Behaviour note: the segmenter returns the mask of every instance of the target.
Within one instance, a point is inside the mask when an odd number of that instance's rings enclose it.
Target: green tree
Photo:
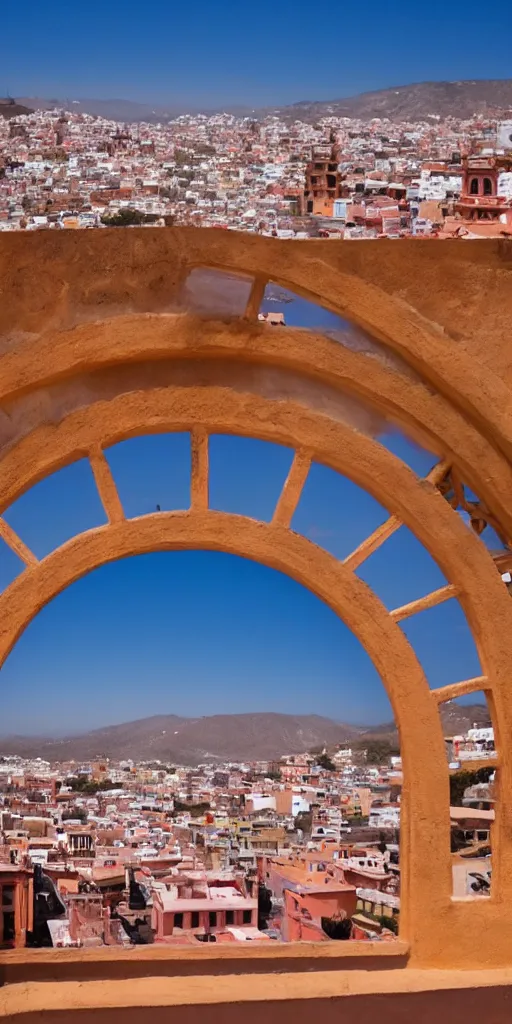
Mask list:
[[[73,793],[78,793],[86,795],[94,795],[100,791],[106,791],[115,787],[112,780],[108,778],[100,781],[91,780],[88,775],[81,775],[76,778],[71,777],[65,778],[65,784],[72,789]]]
[[[474,785],[488,782],[495,769],[491,766],[472,771],[464,769],[455,773],[450,776],[450,806],[462,806],[464,794],[467,789]]]
[[[296,830],[300,829],[304,833],[310,834],[312,830],[313,816],[312,811],[300,812],[295,816],[294,825]]]
[[[88,816],[86,809],[81,807],[76,806],[72,806],[62,813],[62,821],[64,822],[68,820],[80,820],[84,825],[87,821]]]
[[[327,754],[321,753],[316,759],[316,765],[327,771],[335,771],[336,767],[334,763],[331,759]]]
[[[135,209],[129,207],[120,209],[117,213],[109,214],[104,214],[101,218],[101,222],[107,226],[119,226],[123,227],[135,225],[140,225],[145,223],[146,217],[144,213]]]
[[[390,738],[381,739],[375,738],[359,741],[356,745],[356,749],[366,750],[366,762],[369,764],[382,764],[389,760],[390,756],[399,756],[399,748],[398,741]]]
[[[209,802],[191,803],[183,802],[179,800],[174,800],[174,813],[176,814],[186,812],[190,814],[194,818],[200,817],[210,810],[211,806]]]
[[[322,929],[327,936],[333,940],[350,940],[352,929],[352,923],[350,918],[344,918],[338,915],[334,915],[331,917],[321,917],[321,923]]]

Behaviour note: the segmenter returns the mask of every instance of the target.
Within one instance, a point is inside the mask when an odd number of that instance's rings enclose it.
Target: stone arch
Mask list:
[[[25,238],[11,240],[5,253],[0,239],[0,265],[9,299],[0,315],[0,330],[40,331],[74,322],[75,314],[90,319],[95,306],[107,314],[112,310],[163,311],[172,305],[185,274],[195,266],[210,267],[255,277],[257,291],[263,281],[272,280],[322,304],[359,325],[407,362],[428,382],[512,455],[512,415],[508,390],[499,371],[510,367],[503,358],[507,340],[507,311],[512,315],[510,280],[505,264],[510,249],[497,242],[478,248],[479,243],[448,242],[442,251],[421,240],[404,241],[398,255],[391,244],[366,242],[364,252],[347,244],[333,247],[330,242],[294,243],[232,232],[175,227],[169,230],[131,229],[127,239],[120,239],[116,229],[102,232],[101,246],[95,238],[80,239],[80,248],[70,236],[58,241],[44,233],[30,240],[31,255],[38,267],[35,279],[29,266],[20,266],[11,249],[23,252]],[[501,306],[499,320],[489,321],[487,295],[478,266],[486,260]]]
[[[0,508],[48,472],[80,456],[89,456],[111,525],[75,540],[36,565],[25,548],[26,571],[0,598],[0,623],[5,651],[12,645],[21,594],[56,581],[63,557],[73,554],[73,570],[80,574],[94,545],[155,530],[141,521],[126,522],[101,448],[134,433],[162,429],[191,429],[193,445],[192,513],[164,520],[173,537],[185,521],[205,537],[213,520],[207,509],[207,435],[212,430],[257,436],[291,445],[297,454],[270,527],[250,523],[251,545],[264,536],[290,554],[290,572],[303,574],[308,564],[313,588],[319,566],[332,573],[324,552],[289,532],[290,510],[309,458],[325,463],[363,486],[413,531],[439,563],[462,604],[479,650],[484,678],[477,681],[490,693],[499,745],[500,806],[495,835],[495,893],[477,908],[450,899],[447,882],[448,850],[444,840],[428,846],[430,814],[416,813],[410,798],[404,821],[410,870],[406,887],[406,933],[416,963],[493,966],[510,963],[507,931],[512,925],[512,710],[507,692],[512,607],[490,556],[428,480],[421,481],[381,446],[342,423],[333,403],[322,406],[312,400],[312,390],[354,393],[390,416],[455,464],[510,534],[512,477],[505,455],[512,451],[512,405],[505,381],[510,368],[506,351],[512,308],[507,244],[407,242],[334,245],[330,242],[291,243],[220,231],[146,229],[77,234],[44,232],[31,237],[0,238],[0,262],[6,299],[0,310],[0,330],[24,332],[2,356],[0,378],[8,419],[28,401],[43,402],[45,389],[82,381],[85,374],[120,373],[127,365],[188,363],[188,380],[169,377],[163,387],[132,386],[126,393],[92,393],[66,413],[36,417],[5,444],[0,464]],[[272,280],[358,323],[405,361],[414,374],[396,372],[324,338],[288,329],[279,339],[250,322],[266,280]],[[244,323],[214,324],[186,316],[162,316],[175,304],[183,278],[194,266],[209,266],[249,275],[255,280]],[[422,726],[433,737],[434,784],[427,782],[432,768],[423,742],[407,755],[422,798],[438,803],[433,820],[446,823],[446,766],[442,764],[436,700],[425,691],[407,654],[405,661],[418,685],[411,701],[427,712],[423,718],[405,701],[400,710],[402,732]],[[281,395],[264,390],[258,368],[301,378],[302,386]],[[205,359],[224,374],[230,360],[247,371],[236,381],[203,376]],[[403,651],[394,612],[385,614],[392,649]],[[429,864],[427,886],[420,873],[432,850],[439,852],[439,873]],[[346,564],[339,587],[348,584]],[[495,300],[489,313],[488,288]],[[246,368],[257,368],[252,382]],[[278,558],[276,546],[265,557]]]
[[[350,428],[292,402],[273,402],[261,397],[219,388],[170,387],[124,395],[75,411],[55,428],[41,427],[19,445],[18,490],[22,490],[54,468],[86,453],[90,456],[112,526],[81,536],[28,570],[0,597],[0,620],[4,655],[18,636],[24,608],[35,607],[26,596],[32,591],[43,603],[58,591],[59,569],[68,562],[79,576],[91,565],[83,556],[94,543],[93,537],[106,538],[107,545],[128,529],[110,491],[101,454],[102,446],[146,430],[192,429],[197,461],[193,478],[193,510],[197,518],[165,518],[175,531],[186,521],[207,532],[212,521],[228,544],[233,518],[227,516],[228,534],[217,526],[224,515],[207,512],[204,441],[209,432],[240,433],[292,445],[301,460],[313,458],[342,472],[369,491],[416,533],[440,564],[464,606],[478,644],[487,686],[491,690],[500,732],[508,735],[506,705],[501,698],[508,674],[508,646],[506,642],[511,612],[508,596],[486,551],[431,485],[417,480],[413,473],[376,442],[357,434]],[[410,706],[401,705],[399,719],[403,736],[420,722],[434,756],[427,765],[421,744],[410,745],[403,761],[414,782],[407,792],[405,812],[406,857],[410,863],[406,927],[417,960],[435,962],[438,944],[436,934],[441,919],[449,926],[454,957],[468,958],[475,910],[455,904],[449,898],[447,833],[439,833],[434,848],[428,831],[433,821],[442,831],[447,811],[447,775],[440,726],[432,696],[416,692]],[[508,750],[503,748],[500,764],[503,801],[498,824],[499,836],[506,837],[508,817],[505,798],[509,776]],[[268,565],[283,548],[283,527],[289,524],[284,487],[278,521],[268,529],[275,546]],[[506,841],[500,844],[497,868],[500,900],[508,889],[510,851]],[[410,805],[417,784],[425,797],[428,790],[438,810],[418,815]],[[424,875],[424,843],[438,852],[434,873],[427,887]],[[326,554],[306,541],[310,565],[324,564]],[[308,586],[321,596],[324,592],[317,576],[312,576]],[[302,570],[289,562],[288,572],[301,579]],[[33,462],[26,464],[26,443],[31,441]],[[491,926],[496,907],[492,900],[486,913]],[[16,447],[8,454],[14,471]],[[286,529],[293,545],[297,539]],[[396,664],[400,678],[404,667]],[[158,524],[150,529],[158,536]]]
[[[252,559],[291,576],[330,606],[356,635],[369,654],[386,687],[399,727],[405,774],[403,797],[404,815],[402,834],[404,876],[413,875],[410,893],[404,892],[404,921],[406,937],[417,928],[426,908],[421,906],[426,888],[435,898],[440,910],[450,889],[449,853],[447,844],[448,812],[443,740],[439,722],[425,676],[407,639],[369,587],[335,558],[279,523],[266,524],[235,515],[193,508],[185,513],[160,513],[119,521],[81,534],[21,574],[4,595],[8,621],[0,639],[0,661],[38,611],[75,580],[109,561],[157,550],[181,550],[193,548],[222,551]],[[429,883],[420,851],[424,842],[436,853],[431,862]],[[418,767],[431,757],[431,778],[427,780]],[[415,802],[415,815],[410,814],[412,798]],[[421,821],[420,835],[413,832]]]
[[[479,429],[457,412],[446,398],[431,391],[422,382],[398,373],[374,359],[353,351],[327,338],[300,330],[287,329],[285,347],[280,336],[249,323],[212,324],[183,315],[148,315],[119,316],[112,320],[84,324],[67,331],[58,331],[26,344],[3,357],[0,399],[9,407],[28,392],[72,379],[85,370],[89,373],[136,362],[162,363],[167,360],[235,360],[239,366],[277,368],[300,375],[303,381],[300,398],[307,404],[313,399],[307,384],[319,382],[322,386],[353,395],[388,415],[420,442],[439,454],[449,455],[456,460],[464,479],[488,503],[512,536],[512,467]],[[478,471],[483,464],[486,468],[485,475]]]

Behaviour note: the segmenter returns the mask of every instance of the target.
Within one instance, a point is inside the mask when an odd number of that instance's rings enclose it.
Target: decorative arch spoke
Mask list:
[[[89,452],[89,460],[101,501],[108,519],[109,523],[119,522],[125,518],[120,498],[109,465],[102,449],[99,445]]]
[[[311,465],[311,455],[308,451],[301,449],[296,451],[290,470],[277,503],[273,518],[273,524],[289,527],[302,493]]]
[[[39,560],[22,540],[19,536],[5,520],[0,516],[0,536],[18,557],[28,566],[37,564]]]
[[[209,506],[209,436],[206,429],[197,427],[192,430],[191,437],[191,507],[195,509],[207,510]]]

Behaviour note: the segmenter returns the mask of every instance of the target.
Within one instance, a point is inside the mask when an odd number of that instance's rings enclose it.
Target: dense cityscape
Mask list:
[[[75,110],[37,110],[12,117],[8,101],[0,103],[0,225],[2,231],[141,225],[186,225],[232,229],[283,238],[341,238],[352,239],[418,237],[447,238],[503,237],[512,234],[512,120],[479,114],[469,119],[431,115],[416,123],[328,116],[313,124],[269,115],[259,120],[227,114],[183,115],[162,124],[116,122]]]
[[[193,766],[103,758],[53,763],[40,757],[0,756],[0,843],[1,943],[4,948],[26,946],[83,947],[108,945],[175,944],[352,940],[396,942],[400,915],[400,819],[402,764],[395,743],[382,739],[351,747],[339,745],[265,761],[205,763]],[[481,725],[445,740],[451,774],[451,841],[454,896],[489,896],[491,869],[490,830],[494,815],[494,729]]]

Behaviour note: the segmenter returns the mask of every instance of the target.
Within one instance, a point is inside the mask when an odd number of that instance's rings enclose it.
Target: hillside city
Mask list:
[[[244,730],[243,717],[225,715],[158,722],[150,719],[61,738],[0,737],[0,948],[196,947],[212,944],[358,941],[391,944],[398,943],[405,857],[400,844],[404,775],[395,723],[365,729],[306,715],[308,728],[325,730],[314,742],[298,715],[280,743],[269,726]],[[506,112],[467,117],[427,115],[416,121],[329,113],[311,121],[264,111],[260,116],[184,114],[160,122],[125,122],[71,108],[25,110],[0,100],[0,232],[188,226],[240,231],[286,240],[475,239],[512,237],[512,115]],[[450,803],[446,808],[446,853],[449,832],[453,897],[490,898],[497,755],[488,705],[463,705],[449,699],[439,709],[445,744]],[[182,283],[188,312],[226,313],[251,304],[252,282],[196,265]],[[281,328],[300,320],[296,296],[273,282],[263,283],[254,319]],[[466,499],[463,484],[453,495],[450,468],[443,498],[467,514],[475,534],[487,527],[476,498]],[[328,309],[321,330],[333,338],[349,326]],[[356,351],[376,352],[362,330],[350,339]],[[211,717],[232,719],[213,735]],[[8,544],[20,539],[4,524]],[[285,312],[266,309],[269,302],[286,306]],[[501,579],[512,590],[509,568]]]
[[[3,947],[81,947],[217,943],[357,940],[392,943],[397,940],[400,911],[400,823],[402,764],[395,743],[376,737],[353,747],[338,744],[270,760],[205,762],[196,766],[100,757],[56,762],[13,754],[0,755],[0,883]],[[491,871],[491,828],[494,817],[494,735],[492,727],[480,724],[445,740],[450,780],[453,891],[455,896],[489,896]],[[463,709],[453,704],[455,716]]]
[[[121,123],[75,110],[39,110],[13,115],[9,102],[0,102],[0,231],[68,229],[140,225],[186,225],[239,230],[282,238],[468,238],[499,237],[512,235],[512,121],[505,111],[502,117],[477,114],[468,119],[430,115],[417,122],[372,118],[325,116],[313,123],[271,115],[257,119],[229,114],[182,115],[165,123]]]

